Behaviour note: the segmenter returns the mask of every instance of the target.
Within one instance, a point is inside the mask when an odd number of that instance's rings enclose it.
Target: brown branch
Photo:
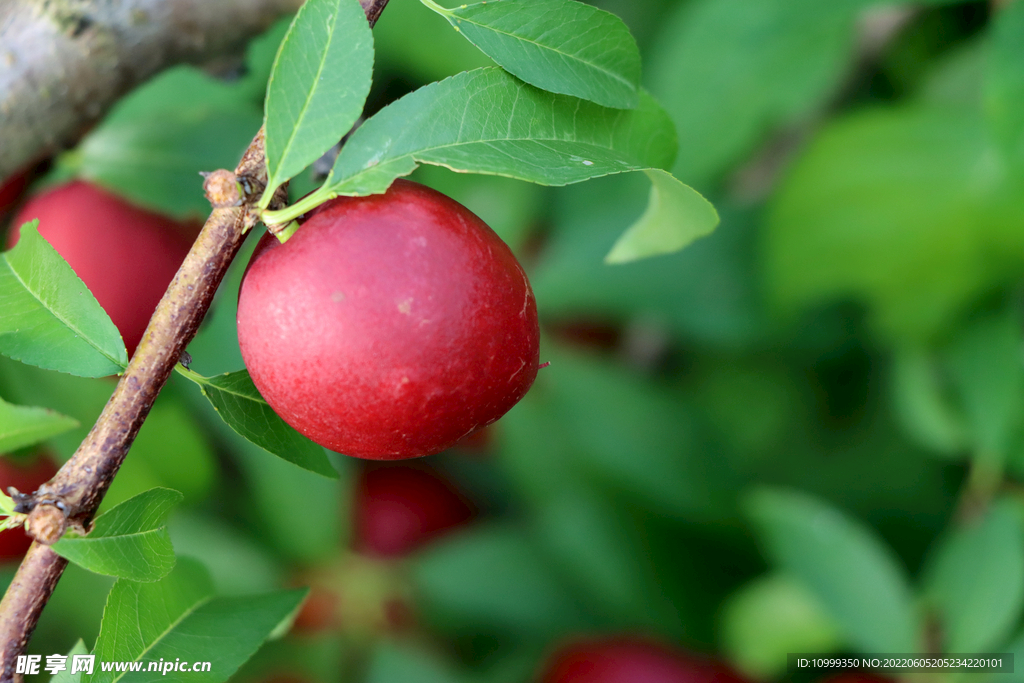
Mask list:
[[[256,204],[266,184],[263,129],[259,131],[234,172],[221,170],[209,175],[204,185],[214,209],[157,308],[136,351],[96,424],[73,456],[50,482],[18,502],[30,511],[26,527],[36,539],[0,604],[0,683],[15,682],[16,657],[22,653],[67,563],[44,543],[57,542],[69,524],[87,528],[158,395],[189,342],[193,339],[231,262],[241,246],[246,233],[258,220]],[[372,28],[389,0],[360,0]],[[279,208],[283,203],[287,188],[281,187],[270,207]]]
[[[165,67],[179,63],[204,63],[239,51],[250,38],[266,29],[276,19],[298,8],[302,0],[121,0],[115,3],[102,0],[3,0],[0,4],[0,181],[35,161],[72,144],[123,95]]]

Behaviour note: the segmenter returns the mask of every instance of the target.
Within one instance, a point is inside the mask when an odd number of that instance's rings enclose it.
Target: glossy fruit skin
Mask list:
[[[31,199],[15,217],[8,240],[9,248],[17,241],[21,223],[38,218],[40,233],[69,264],[90,290],[118,328],[130,355],[134,352],[153,312],[189,250],[199,226],[178,223],[162,216],[134,206],[114,195],[83,181],[76,181],[48,191]]]
[[[17,459],[6,456],[0,458],[0,490],[7,495],[8,487],[14,486],[20,493],[31,493],[54,476],[58,469],[52,458],[47,455],[39,455],[29,460]],[[0,562],[20,560],[31,545],[32,539],[20,528],[0,531]]]
[[[357,484],[354,502],[354,544],[357,551],[379,557],[399,557],[407,554],[442,535],[469,522],[477,514],[474,506],[452,483],[435,471],[426,467],[402,463],[362,468]]]
[[[744,679],[722,664],[697,658],[653,641],[631,636],[616,636],[577,641],[563,646],[551,656],[540,678],[540,683],[744,683]]]
[[[238,330],[242,357],[259,392],[286,422],[319,444],[343,454],[370,459],[401,459],[438,453],[471,432],[498,419],[523,397],[535,379],[539,358],[539,332],[535,300],[525,274],[508,247],[482,221],[460,204],[420,184],[398,179],[385,194],[356,198],[338,198],[319,207],[284,245],[265,235],[254,253],[239,293]]]

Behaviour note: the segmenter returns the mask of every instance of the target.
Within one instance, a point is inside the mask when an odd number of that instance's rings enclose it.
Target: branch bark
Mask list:
[[[97,0],[3,0],[0,9],[0,182],[41,158],[74,143],[89,126],[100,118],[121,96],[162,69],[177,63],[204,63],[221,56],[238,52],[250,38],[266,29],[276,19],[302,5],[300,0],[122,0],[116,3]]]
[[[262,128],[249,146],[234,173],[222,169],[208,176],[204,187],[214,209],[157,308],[136,351],[96,424],[73,456],[50,482],[18,502],[30,513],[26,526],[35,539],[0,605],[0,683],[11,683],[21,678],[15,672],[17,657],[24,651],[41,614],[67,563],[47,545],[59,540],[69,523],[87,528],[158,395],[183,352],[196,333],[229,266],[241,246],[247,231],[259,221],[256,205],[267,182]],[[372,28],[389,0],[359,0]],[[286,187],[280,188],[270,208],[279,208],[285,199]],[[3,12],[0,8],[0,27],[5,27]],[[158,0],[172,5],[179,0]]]

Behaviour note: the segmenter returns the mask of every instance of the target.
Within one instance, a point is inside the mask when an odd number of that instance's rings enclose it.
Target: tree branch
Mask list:
[[[302,0],[121,0],[117,3],[97,0],[3,0],[0,9],[0,182],[36,160],[72,145],[89,126],[100,118],[120,97],[162,69],[176,63],[201,63],[240,51],[248,39],[266,29],[277,18],[299,7]]]
[[[18,655],[22,653],[67,563],[46,545],[58,541],[70,522],[87,528],[100,503],[158,395],[183,352],[196,333],[229,266],[239,249],[248,230],[258,222],[257,204],[267,181],[264,151],[264,133],[262,128],[249,146],[234,173],[222,170],[211,174],[203,185],[214,209],[149,322],[144,336],[96,424],[73,456],[50,482],[18,502],[30,511],[26,527],[36,539],[0,604],[0,683],[16,682],[15,666]],[[360,0],[372,28],[389,0]],[[270,207],[279,208],[286,197],[286,187],[281,187]],[[171,5],[179,0],[162,0]],[[5,18],[0,10],[0,27]]]

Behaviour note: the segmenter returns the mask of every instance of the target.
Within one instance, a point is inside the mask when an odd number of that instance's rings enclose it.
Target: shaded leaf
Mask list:
[[[748,512],[767,555],[776,565],[802,582],[837,625],[850,646],[864,652],[916,652],[918,640],[918,623],[905,572],[892,552],[870,529],[823,502],[801,493],[763,489],[750,496]]]
[[[330,464],[323,449],[297,432],[280,418],[259,394],[246,370],[206,378],[187,371],[182,374],[196,382],[224,421],[241,436],[271,453],[303,468],[327,477],[337,478],[338,474]]]
[[[1009,176],[990,145],[981,118],[972,112],[932,106],[905,107],[856,113],[828,125],[793,168],[770,208],[764,246],[769,289],[779,307],[790,310],[834,299],[852,299],[868,304],[872,322],[880,331],[909,343],[924,343],[949,326],[952,320],[982,293],[1019,276],[1024,260],[1024,213],[1018,182]]]
[[[269,178],[265,196],[268,200],[278,186],[304,169],[340,140],[358,118],[370,87],[373,62],[373,38],[363,10],[355,0],[308,0],[300,9],[280,46],[267,89],[265,126],[267,166]]]
[[[421,0],[424,4],[443,16],[465,37],[506,70],[524,81],[547,91],[578,97],[607,107],[632,108],[637,107],[640,71],[640,54],[628,28],[617,16],[591,6],[571,0],[490,1],[446,9],[429,0]]]
[[[39,234],[34,221],[22,226],[18,245],[0,255],[0,353],[28,364],[86,377],[98,377],[119,373],[127,364],[127,352],[116,327],[69,265]]]
[[[143,582],[152,582],[164,577],[174,566],[175,561],[173,549],[165,523],[172,508],[182,500],[181,493],[169,489],[157,488],[137,495],[96,518],[93,528],[87,536],[77,537],[67,535],[52,546],[53,550],[67,559],[93,572]]]
[[[550,634],[581,627],[581,616],[570,596],[545,563],[539,551],[521,534],[507,528],[478,527],[470,532],[446,539],[430,547],[415,563],[414,574],[419,594],[429,607],[434,618],[464,628],[466,624],[514,631]]]
[[[1024,164],[1024,7],[1017,3],[1009,3],[994,15],[984,80],[984,99],[987,121],[1007,157],[1016,164]]]
[[[1021,327],[1022,323],[1015,310],[1007,310],[975,319],[956,333],[946,349],[946,365],[960,397],[963,412],[973,437],[974,445],[992,457],[1000,459],[1006,455],[1012,438],[1019,426],[1021,411],[1024,406],[1024,359],[1020,356],[1023,342]]]
[[[845,74],[854,52],[856,11],[863,2],[804,0],[699,0],[679,4],[652,51],[646,83],[667,109],[679,133],[679,153],[673,172],[685,181],[707,192],[734,163],[750,153],[776,129],[806,116],[833,94]]]
[[[47,408],[13,405],[0,399],[0,453],[4,453],[37,443],[78,426],[78,421]]]
[[[462,680],[449,664],[439,660],[437,656],[406,644],[383,639],[374,650],[363,683],[394,683],[400,681],[404,683],[457,683]]]
[[[124,99],[82,142],[76,150],[60,158],[60,167],[109,189],[139,205],[180,219],[206,217],[211,206],[204,193],[201,172],[234,167],[262,123],[259,108],[242,93],[192,67],[180,66],[161,74]]]

